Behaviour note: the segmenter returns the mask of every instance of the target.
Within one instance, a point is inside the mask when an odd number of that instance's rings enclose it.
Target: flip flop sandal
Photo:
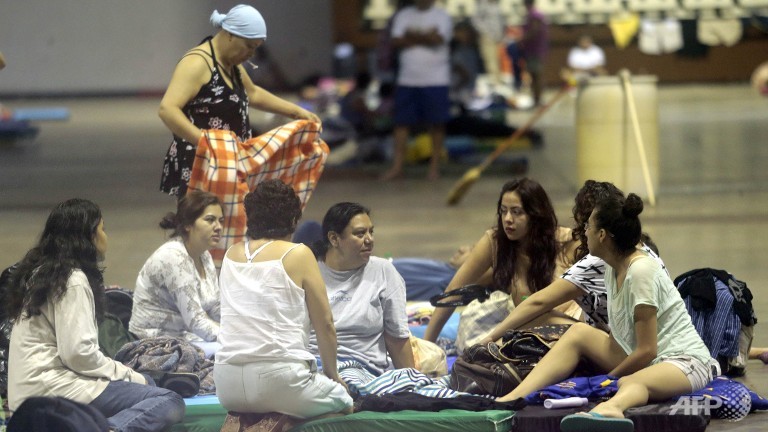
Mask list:
[[[611,418],[595,413],[580,413],[568,415],[561,420],[560,427],[561,432],[634,432],[634,424],[631,420],[624,418]]]

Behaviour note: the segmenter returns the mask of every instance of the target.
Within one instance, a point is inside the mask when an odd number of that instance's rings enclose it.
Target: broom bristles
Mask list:
[[[466,193],[471,186],[473,184],[480,178],[481,170],[478,166],[467,171],[460,180],[456,182],[453,188],[448,195],[447,204],[450,205],[456,205]]]

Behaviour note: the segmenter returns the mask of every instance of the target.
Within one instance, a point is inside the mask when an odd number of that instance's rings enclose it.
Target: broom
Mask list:
[[[539,107],[524,125],[519,128],[509,137],[503,142],[477,166],[468,170],[454,185],[448,196],[447,201],[447,205],[456,205],[466,193],[469,189],[479,178],[482,172],[512,144],[518,139],[549,109],[565,95],[567,94],[572,85],[565,84],[552,99],[545,104]]]
[[[635,140],[641,164],[643,176],[647,191],[650,205],[653,207],[655,206],[655,195],[651,177],[644,144],[639,122],[637,110],[630,82],[630,72],[626,69],[622,69],[619,74],[622,82],[627,99],[627,103],[632,123]]]

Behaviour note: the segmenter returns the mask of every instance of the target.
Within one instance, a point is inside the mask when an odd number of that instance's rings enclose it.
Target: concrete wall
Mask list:
[[[225,12],[239,1],[187,0],[0,0],[0,46],[8,65],[0,74],[0,95],[98,94],[156,92],[164,90],[176,63],[183,53],[214,31],[208,20],[213,9]],[[306,76],[316,72],[329,73],[331,68],[331,11],[329,0],[258,0],[250,2],[264,15],[267,23],[269,52],[285,74],[289,83],[296,83]]]

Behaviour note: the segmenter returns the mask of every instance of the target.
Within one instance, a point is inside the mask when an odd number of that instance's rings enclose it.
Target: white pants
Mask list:
[[[347,393],[344,387],[323,375],[318,373],[315,361],[278,362],[266,361],[242,365],[231,365],[218,363],[214,365],[214,379],[220,404],[228,411],[258,413],[277,412],[301,418],[310,418],[325,414],[341,412],[353,405],[353,400]]]

